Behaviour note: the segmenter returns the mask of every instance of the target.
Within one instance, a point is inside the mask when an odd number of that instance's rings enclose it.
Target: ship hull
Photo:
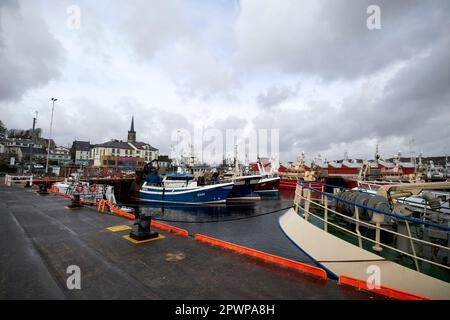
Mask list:
[[[309,222],[298,214],[291,208],[279,218],[279,225],[284,233],[299,249],[313,260],[320,267],[327,271],[330,277],[337,278],[344,276],[350,277],[356,279],[367,279],[368,275],[368,270],[375,267],[380,270],[382,276],[380,285],[401,290],[422,296],[426,298],[439,299],[450,299],[450,284],[441,280],[434,278],[396,263],[392,261],[386,260],[380,256],[350,243],[327,232]],[[346,264],[341,262],[346,260]]]
[[[271,178],[262,178],[258,183],[255,188],[255,192],[261,195],[269,195],[278,193],[278,191],[280,183],[280,178],[278,177],[275,177]]]
[[[261,176],[256,177],[248,176],[242,176],[244,177],[239,177],[233,180],[234,184],[232,189],[230,193],[227,198],[227,202],[250,202],[257,201],[261,199],[259,195],[255,191],[256,186],[260,180]]]
[[[294,178],[282,177],[279,184],[279,189],[286,190],[290,190],[293,192],[295,191],[297,184],[298,179],[296,178]]]
[[[170,188],[147,186],[145,183],[139,192],[139,200],[149,202],[169,203],[178,204],[221,204],[225,203],[228,196],[233,188],[233,182],[190,188]]]

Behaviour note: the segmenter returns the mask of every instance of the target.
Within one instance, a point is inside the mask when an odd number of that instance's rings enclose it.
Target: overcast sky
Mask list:
[[[30,128],[35,109],[39,112],[38,124],[48,136],[52,97],[58,98],[55,109],[53,136],[59,145],[69,145],[74,139],[102,143],[112,138],[125,139],[133,113],[138,137],[168,154],[174,132],[180,128],[189,130],[198,125],[216,128],[279,129],[281,161],[294,160],[303,149],[310,159],[320,153],[326,159],[342,158],[345,150],[352,157],[372,159],[377,142],[386,158],[401,150],[406,157],[412,150],[428,156],[450,154],[450,1],[376,0],[291,0],[192,0],[158,0],[38,1],[0,0],[0,118],[8,128]],[[380,6],[381,29],[367,29],[368,6],[373,4]],[[81,10],[79,29],[68,8],[74,4]]]

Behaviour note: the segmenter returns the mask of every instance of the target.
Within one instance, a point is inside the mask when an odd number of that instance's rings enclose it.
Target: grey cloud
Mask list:
[[[239,80],[230,62],[230,48],[233,36],[230,19],[227,15],[223,16],[219,15],[213,10],[202,15],[198,15],[196,3],[178,0],[160,1],[150,1],[138,0],[132,2],[128,18],[126,22],[126,41],[130,43],[133,50],[141,61],[155,61],[176,87],[176,93],[183,99],[195,99],[208,100],[214,97],[219,96],[232,100],[236,98],[235,92],[240,86]],[[207,8],[212,9],[208,6],[221,6],[221,4],[206,4]]]
[[[189,35],[192,27],[186,14],[187,10],[186,2],[179,0],[172,0],[164,1],[160,0],[154,1],[136,0],[131,2],[129,8],[130,12],[125,25],[127,32],[126,34],[136,50],[140,58],[147,59],[153,58],[157,51],[164,47],[171,46],[174,41]]]
[[[59,75],[59,66],[62,60],[63,51],[61,45],[49,32],[46,24],[36,13],[32,4],[25,4],[10,0],[0,4],[0,72],[2,79],[0,83],[0,101],[11,100],[17,100],[29,89],[41,86],[58,77]]]
[[[177,93],[182,97],[186,99],[198,98],[205,100],[219,96],[232,100],[236,98],[234,94],[236,90],[240,85],[239,81],[234,72],[224,60],[219,58],[215,53],[197,44],[186,41],[179,41],[174,47],[173,51],[167,54],[166,58],[163,59],[167,71],[169,71],[171,80],[177,87]]]
[[[244,119],[234,116],[230,116],[224,119],[217,119],[214,123],[212,127],[217,129],[221,131],[225,136],[226,129],[234,129],[232,130],[240,129],[244,129],[248,123],[248,119]]]
[[[317,75],[326,80],[345,79],[352,79],[376,72],[399,61],[406,60],[427,49],[449,31],[450,25],[448,17],[450,6],[450,2],[437,0],[433,1],[378,1],[366,0],[362,1],[348,0],[340,1],[324,0],[318,1],[271,1],[263,3],[259,1],[243,1],[241,13],[236,28],[238,47],[238,61],[241,67],[252,71],[277,69],[287,73],[299,73]],[[372,31],[366,28],[367,7],[373,4],[379,5],[381,9],[381,30]]]
[[[435,44],[426,56],[415,57],[390,79],[384,82],[384,87],[379,90],[374,88],[370,79],[357,91],[344,99],[342,105],[338,108],[332,107],[327,101],[311,101],[307,110],[297,111],[287,110],[281,115],[273,110],[262,113],[253,120],[256,127],[280,129],[280,151],[287,157],[294,157],[293,149],[302,150],[315,154],[319,152],[323,154],[339,145],[358,146],[358,150],[347,150],[371,155],[375,145],[361,146],[362,141],[381,141],[391,153],[397,148],[407,148],[408,140],[415,138],[416,147],[430,155],[444,154],[450,151],[450,128],[449,124],[450,114],[450,73],[444,71],[446,64],[448,67],[448,53],[450,49],[449,36]]]
[[[184,108],[178,97],[209,99],[208,110],[218,120],[212,125],[220,130],[243,128],[250,124],[257,128],[279,128],[282,159],[291,160],[303,149],[309,154],[321,153],[329,158],[342,155],[344,147],[351,153],[357,152],[372,155],[375,142],[379,141],[389,153],[414,137],[419,149],[430,154],[449,152],[450,84],[449,62],[450,2],[435,0],[426,2],[412,1],[327,0],[267,2],[243,1],[237,22],[230,13],[217,18],[213,29],[210,21],[198,17],[210,15],[201,5],[177,1],[138,1],[132,2],[125,32],[118,35],[117,21],[127,18],[126,10],[106,19],[94,13],[91,18],[102,22],[87,26],[76,40],[66,39],[69,46],[81,43],[81,50],[71,56],[67,70],[78,68],[84,58],[109,53],[113,62],[121,59],[123,52],[134,52],[140,59],[135,62],[131,54],[124,63],[111,63],[112,78],[135,67],[156,72],[147,78],[149,87],[161,74],[161,82],[166,85],[169,78],[175,86],[160,96],[121,97],[119,93],[95,88],[123,88],[123,84],[105,77],[105,62],[98,64],[90,60],[85,77],[72,80],[73,72],[55,85],[75,99],[61,97],[55,112],[54,135],[58,143],[66,144],[76,139],[100,142],[113,138],[124,139],[129,128],[131,113],[135,115],[138,139],[147,141],[166,152],[172,143],[171,134],[180,128],[192,130],[191,117],[201,112],[196,108],[177,113],[170,111]],[[7,126],[29,126],[35,108],[24,101],[15,102],[28,90],[42,86],[57,78],[63,54],[61,46],[49,32],[40,11],[33,11],[16,1],[0,2],[0,102]],[[274,107],[298,96],[304,101],[311,96],[285,84],[290,79],[299,79],[310,85],[318,77],[317,96],[301,110],[278,110]],[[223,96],[244,100],[250,98],[261,107],[260,114],[250,114],[242,101],[242,111],[231,117],[223,104]],[[366,28],[366,9],[370,3],[381,6],[382,30],[370,31]],[[330,84],[329,80],[340,80],[353,93],[340,97],[331,87],[339,81]],[[49,127],[49,108],[40,114],[39,122],[44,131]],[[49,87],[35,94],[47,107]],[[344,101],[338,108],[319,94],[329,89],[324,95]],[[124,40],[124,48],[115,51],[116,39]],[[146,82],[146,75],[139,74],[135,80]],[[86,92],[69,92],[74,86]],[[389,79],[379,79],[385,73],[390,75]],[[106,38],[98,44],[96,37]],[[93,32],[100,24],[101,32]],[[95,99],[87,95],[96,92]]]
[[[450,37],[445,37],[435,44],[426,57],[417,57],[412,60],[391,79],[386,84],[379,97],[372,101],[368,98],[364,108],[358,108],[350,103],[345,106],[344,111],[352,114],[352,120],[358,119],[367,123],[365,127],[368,132],[375,132],[382,136],[411,134],[423,127],[428,127],[428,121],[436,117],[450,118],[450,72],[443,71],[448,64],[448,52],[450,52]],[[435,131],[430,126],[428,135]]]
[[[161,153],[170,154],[170,146],[175,146],[177,142],[175,138],[177,130],[180,129],[186,130],[189,132],[193,132],[193,126],[189,119],[180,113],[176,113],[160,107],[151,108],[147,108],[148,115],[142,118],[142,128],[143,136],[147,138],[150,143],[154,143],[159,148]]]
[[[298,92],[298,88],[292,88],[288,86],[282,85],[274,86],[269,87],[265,93],[258,94],[256,98],[256,102],[262,107],[267,109],[278,105],[284,101],[288,100],[288,99],[296,96]]]
[[[192,125],[188,119],[182,115],[171,111],[167,108],[145,104],[131,97],[119,97],[115,103],[109,104],[92,98],[78,97],[71,99],[58,101],[55,106],[53,126],[53,135],[58,145],[66,145],[71,144],[73,140],[86,140],[92,143],[102,143],[111,139],[126,140],[128,131],[130,127],[132,114],[134,117],[137,140],[147,142],[160,149],[162,153],[168,153],[171,145],[176,144],[171,138],[172,133],[179,129],[192,130]],[[50,116],[48,108],[39,114],[38,126],[43,128],[45,137],[48,133]],[[6,111],[10,115],[18,115],[12,104]],[[26,114],[31,125],[32,112],[21,111],[22,118]],[[8,122],[9,127],[16,126],[16,124]],[[28,127],[26,121],[22,126]]]

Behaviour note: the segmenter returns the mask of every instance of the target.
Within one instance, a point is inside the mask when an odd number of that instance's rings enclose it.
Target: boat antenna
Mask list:
[[[238,158],[237,148],[237,144],[235,144],[235,154],[234,158],[235,166],[235,170],[236,174],[237,174],[239,170],[238,161],[237,156]]]

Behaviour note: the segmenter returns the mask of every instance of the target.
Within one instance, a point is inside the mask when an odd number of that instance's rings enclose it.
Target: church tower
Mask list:
[[[134,129],[134,116],[132,116],[131,127],[129,131],[128,132],[128,136],[127,141],[130,143],[136,142],[136,133]]]

